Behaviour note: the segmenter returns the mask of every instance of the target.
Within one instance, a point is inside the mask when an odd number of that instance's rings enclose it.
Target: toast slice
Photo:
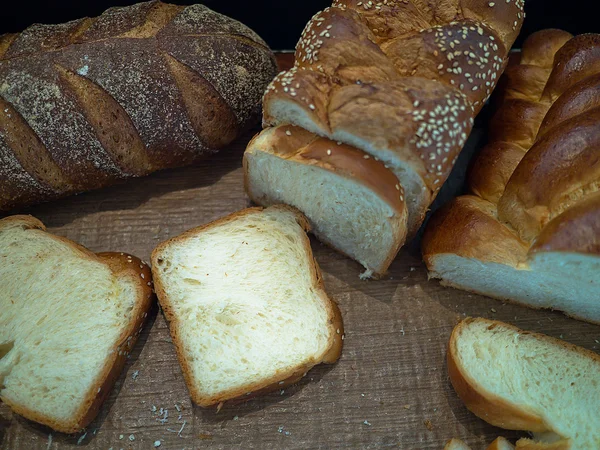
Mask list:
[[[264,130],[250,142],[244,155],[245,190],[253,201],[263,206],[284,203],[298,208],[310,221],[312,231],[320,240],[362,264],[366,269],[361,278],[377,277],[385,273],[406,240],[408,215],[404,190],[397,178],[383,163],[356,148],[320,137],[299,127],[287,125]]]
[[[517,443],[517,448],[530,449],[600,449],[600,356],[590,351],[541,334],[527,332],[502,322],[470,318],[462,321],[455,328],[450,339],[448,353],[448,368],[451,382],[459,396],[473,413],[493,425],[508,429],[532,431],[541,442],[522,440]]]
[[[0,399],[16,413],[65,433],[77,432],[92,421],[120,373],[141,329],[152,300],[151,272],[139,259],[120,253],[95,254],[69,240],[49,234],[40,221],[30,216],[13,216],[0,220]]]
[[[314,260],[307,235],[308,223],[303,215],[289,207],[276,206],[265,209],[253,208],[243,210],[204,226],[198,227],[159,245],[152,254],[152,266],[158,299],[169,322],[171,334],[192,400],[200,406],[209,406],[229,400],[243,398],[283,387],[297,381],[312,367],[322,362],[334,363],[340,355],[343,336],[341,317],[336,305],[325,293],[318,266]]]

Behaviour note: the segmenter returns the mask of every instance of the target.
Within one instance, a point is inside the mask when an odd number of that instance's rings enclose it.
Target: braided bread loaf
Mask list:
[[[533,307],[558,309],[583,320],[600,323],[600,282],[598,275],[600,268],[600,66],[600,35],[583,35],[574,37],[560,30],[545,30],[530,36],[524,44],[520,59],[508,67],[501,106],[494,116],[490,128],[490,141],[477,158],[470,174],[469,187],[473,195],[460,197],[434,215],[423,237],[423,254],[431,276],[442,279],[445,284],[503,299],[513,300]]]
[[[294,68],[278,75],[268,88],[263,100],[263,125],[269,127],[293,125],[325,138],[320,141],[321,152],[307,152],[304,144],[294,140],[294,127],[286,128],[283,136],[268,129],[250,143],[245,155],[246,185],[249,196],[258,204],[289,203],[303,211],[312,223],[313,230],[319,238],[357,260],[366,267],[365,277],[384,273],[407,237],[417,231],[429,206],[447,177],[471,129],[474,117],[490,94],[503,70],[508,51],[519,31],[523,17],[523,0],[484,1],[480,0],[385,0],[381,2],[346,0],[336,0],[331,7],[315,15],[307,25],[296,48]],[[334,154],[342,154],[345,160],[355,159],[354,168],[340,175]],[[381,163],[374,169],[370,157]]]
[[[248,28],[201,5],[181,6],[152,1],[121,8],[111,8],[95,19],[86,18],[59,25],[33,25],[21,33],[0,36],[0,210],[51,199],[82,191],[101,187],[129,177],[144,175],[156,170],[189,164],[229,143],[244,130],[259,112],[261,94],[277,72],[274,57],[264,42]]]

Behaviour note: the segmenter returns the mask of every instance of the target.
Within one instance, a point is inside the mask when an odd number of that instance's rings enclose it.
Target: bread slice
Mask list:
[[[48,233],[40,221],[30,216],[13,216],[0,220],[0,343],[0,399],[16,413],[65,433],[77,432],[92,421],[121,371],[141,329],[152,299],[151,274],[149,268],[138,259],[121,253],[95,254],[69,240]]]
[[[152,254],[152,267],[159,301],[170,324],[170,331],[192,400],[200,406],[208,406],[234,399],[245,398],[295,382],[317,363],[335,363],[341,352],[343,331],[340,313],[335,304],[325,293],[318,265],[314,259],[306,232],[309,223],[299,212],[287,206],[276,206],[265,209],[253,208],[243,210],[204,226],[198,227],[159,245]]]
[[[406,239],[408,214],[403,189],[395,175],[380,162],[360,150],[318,136],[299,127],[287,125],[264,130],[251,141],[244,155],[245,184],[248,195],[255,202],[264,206],[285,203],[300,209],[309,219],[313,233],[322,241],[361,263],[366,270],[362,277],[378,276],[384,274]]]
[[[451,335],[448,352],[448,368],[451,382],[459,396],[473,413],[493,425],[509,429],[549,434],[554,442],[520,442],[521,448],[544,448],[551,449],[570,448],[575,450],[600,449],[600,356],[590,351],[541,334],[526,332],[502,322],[468,318],[458,324]]]

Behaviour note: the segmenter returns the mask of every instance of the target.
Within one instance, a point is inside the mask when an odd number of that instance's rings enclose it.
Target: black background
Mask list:
[[[169,0],[179,4],[203,3],[213,9],[236,19],[248,25],[261,35],[273,49],[290,49],[294,47],[304,25],[315,12],[331,4],[331,0],[303,0],[297,1],[275,0],[240,0],[236,1],[220,0]],[[59,23],[87,16],[96,16],[109,7],[133,4],[137,0],[55,0],[41,2],[6,0],[0,0],[0,33],[21,31],[32,23]],[[527,17],[520,37],[516,44],[518,46],[524,37],[537,30],[550,27],[561,28],[575,34],[590,32],[600,32],[597,11],[600,7],[598,0],[525,0]]]

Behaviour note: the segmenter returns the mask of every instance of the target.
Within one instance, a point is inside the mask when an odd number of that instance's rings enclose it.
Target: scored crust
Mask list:
[[[26,406],[18,404],[2,399],[14,412],[28,419],[48,426],[57,431],[65,433],[75,433],[86,427],[97,415],[102,404],[109,394],[115,382],[121,373],[129,354],[133,348],[142,329],[153,299],[152,278],[150,268],[138,258],[124,253],[108,252],[95,254],[84,247],[66,238],[48,233],[50,237],[64,243],[68,244],[91,259],[97,259],[108,265],[115,276],[126,277],[137,283],[137,297],[131,314],[132,320],[128,326],[121,334],[110,356],[107,360],[101,373],[97,376],[96,381],[90,388],[87,395],[72,420],[64,422],[57,421]],[[22,223],[25,229],[37,229],[46,232],[46,228],[41,221],[31,216],[11,216],[0,221],[0,230],[7,224]]]
[[[492,425],[507,429],[540,432],[554,431],[544,422],[543,418],[533,411],[529,411],[506,400],[482,387],[480,383],[470,375],[467,369],[461,365],[457,342],[461,333],[473,322],[483,322],[488,324],[488,331],[498,326],[522,335],[528,335],[538,340],[547,342],[555,346],[580,354],[585,357],[590,358],[600,363],[600,356],[588,350],[549,336],[532,332],[524,331],[514,326],[498,321],[494,321],[481,318],[466,318],[459,323],[452,332],[448,346],[447,359],[448,371],[451,383],[460,398],[471,412]]]
[[[336,303],[328,297],[325,291],[319,266],[313,256],[308,237],[304,235],[304,245],[313,262],[312,267],[313,283],[329,313],[328,326],[330,330],[330,344],[326,351],[319,357],[291,370],[278,372],[268,379],[224,392],[217,396],[211,397],[205,397],[198,391],[183,349],[183,340],[179,334],[179,318],[173,313],[171,301],[165,289],[159,274],[155,272],[155,290],[169,327],[172,339],[181,368],[193,402],[200,406],[205,407],[211,406],[229,401],[237,402],[252,398],[258,395],[276,390],[295,383],[301,379],[308,370],[318,364],[323,363],[335,363],[341,354],[343,337],[343,328],[341,315]],[[154,250],[151,257],[152,267],[157,267],[162,251],[172,243],[184,241],[208,229],[226,224],[246,215],[262,211],[267,208],[259,207],[252,207],[234,213],[210,223],[189,230],[158,245]],[[285,205],[278,205],[270,208],[276,208],[288,210],[294,213],[297,222],[306,233],[311,229],[307,219],[295,208]]]

